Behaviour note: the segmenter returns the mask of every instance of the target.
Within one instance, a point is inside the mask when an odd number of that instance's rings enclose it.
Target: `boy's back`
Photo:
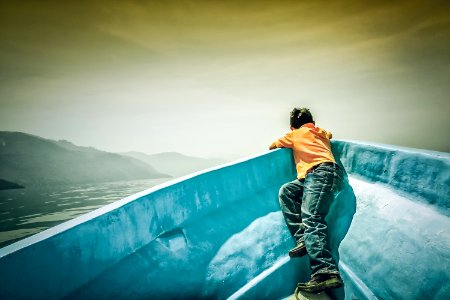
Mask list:
[[[294,129],[281,138],[274,142],[274,145],[278,148],[292,148],[297,170],[297,178],[304,178],[309,170],[320,163],[327,162],[335,162],[335,160],[331,150],[330,138],[333,137],[331,133],[319,127],[316,127],[314,123],[307,123],[296,129]]]

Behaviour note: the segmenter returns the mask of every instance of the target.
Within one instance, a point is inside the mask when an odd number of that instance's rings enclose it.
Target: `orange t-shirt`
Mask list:
[[[297,171],[297,175],[298,179],[305,178],[308,171],[314,166],[324,162],[335,162],[335,160],[331,150],[330,139],[332,135],[328,132],[321,128],[317,127],[312,123],[306,123],[298,129],[296,129],[288,133],[283,137],[273,143],[279,148],[292,148]]]

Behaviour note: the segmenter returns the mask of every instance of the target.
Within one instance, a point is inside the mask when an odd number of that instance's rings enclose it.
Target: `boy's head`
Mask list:
[[[315,123],[312,116],[311,112],[306,108],[295,108],[291,111],[290,116],[290,124],[291,128],[296,129],[300,128],[303,125],[309,123]]]

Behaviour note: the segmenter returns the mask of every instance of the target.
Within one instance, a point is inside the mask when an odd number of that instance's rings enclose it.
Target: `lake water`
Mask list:
[[[6,190],[0,190],[0,247],[3,247],[16,241],[44,230],[123,198],[169,180],[167,177],[160,179],[154,179],[112,182],[104,183],[49,187],[31,187],[22,189]]]

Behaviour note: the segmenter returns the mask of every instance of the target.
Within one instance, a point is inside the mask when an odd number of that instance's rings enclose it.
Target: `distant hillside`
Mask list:
[[[24,187],[15,183],[1,179],[0,180],[0,190],[13,189],[15,189],[24,188]]]
[[[67,141],[57,141],[46,139],[36,136],[19,132],[0,132],[0,178],[17,183],[21,185],[68,183],[103,182],[110,181],[170,177],[170,176],[157,171],[153,168],[139,160],[130,157],[98,150],[90,147],[79,147]]]
[[[150,155],[138,152],[127,152],[122,154],[138,159],[153,166],[158,170],[171,175],[171,176],[176,177],[182,176],[211,167],[219,165],[224,163],[227,161],[220,159],[206,159],[195,157],[187,156],[179,153],[173,152],[168,152],[157,154]]]

